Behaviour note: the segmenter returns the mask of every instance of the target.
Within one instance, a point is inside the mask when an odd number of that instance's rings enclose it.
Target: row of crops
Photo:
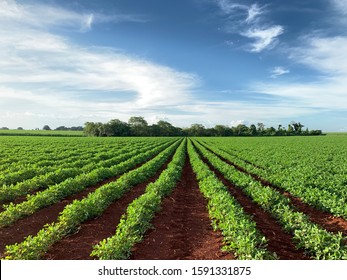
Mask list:
[[[260,229],[260,223],[233,193],[232,188],[247,197],[253,206],[262,210],[279,224],[282,231],[291,236],[291,241],[305,257],[315,259],[347,259],[347,241],[345,231],[330,231],[321,224],[315,223],[310,216],[297,209],[285,192],[289,193],[309,207],[340,218],[343,224],[347,218],[347,164],[345,160],[347,151],[347,142],[344,137],[234,138],[90,138],[9,137],[0,137],[1,160],[0,164],[0,238],[5,245],[0,255],[7,259],[41,259],[52,246],[77,231],[87,221],[100,217],[108,207],[119,200],[138,184],[146,184],[146,190],[128,205],[121,218],[114,226],[114,231],[110,236],[90,245],[90,256],[96,259],[127,259],[131,256],[132,248],[146,237],[146,233],[152,226],[152,220],[160,210],[165,197],[169,197],[179,180],[183,180],[182,170],[186,161],[192,166],[201,194],[207,201],[207,209],[213,229],[223,234],[223,250],[240,259],[279,259],[280,254],[268,244],[282,241],[267,235]],[[31,217],[63,201],[67,203],[55,218],[32,234],[23,235],[20,242],[10,242],[6,236],[10,233],[16,234],[17,225],[26,218],[30,222]],[[79,193],[85,193],[76,199]],[[156,252],[153,247],[153,259]]]

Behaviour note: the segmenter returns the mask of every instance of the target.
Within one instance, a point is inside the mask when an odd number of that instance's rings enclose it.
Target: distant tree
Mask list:
[[[129,136],[130,134],[130,129],[129,125],[125,122],[121,121],[118,119],[113,119],[106,124],[106,129],[105,129],[107,136]]]
[[[264,123],[257,123],[257,127],[252,123],[249,128],[244,124],[240,124],[235,127],[230,127],[222,125],[217,125],[213,128],[206,128],[201,124],[196,123],[191,125],[189,128],[183,128],[176,127],[164,120],[160,120],[157,124],[149,125],[143,117],[131,117],[127,123],[116,119],[114,119],[104,124],[100,122],[96,123],[92,122],[86,122],[84,128],[80,127],[75,127],[67,128],[64,126],[58,127],[57,130],[74,130],[83,129],[84,133],[89,136],[234,136],[258,136],[256,135],[265,136],[308,135],[322,135],[322,130],[308,130],[302,131],[303,125],[299,122],[291,122],[288,126],[287,131],[282,125],[278,125],[277,131],[274,127],[265,128]]]
[[[9,130],[9,128],[7,127],[1,127],[0,130]]]
[[[294,131],[294,127],[290,124],[288,124],[288,127],[286,135],[293,135],[295,130]]]
[[[192,136],[204,136],[205,134],[205,127],[201,124],[192,124],[190,128],[188,130],[189,135]]]
[[[240,124],[236,127],[234,128],[236,129],[234,129],[236,133],[235,134],[239,136],[244,136],[249,135],[249,128],[244,124]]]
[[[285,135],[286,131],[284,127],[280,124],[279,123],[278,128],[276,132],[276,135],[281,136]]]
[[[274,127],[270,127],[270,128],[265,129],[265,134],[268,136],[275,136],[276,134],[276,129]]]
[[[174,126],[170,123],[166,121],[162,120],[161,120],[157,122],[157,126],[159,127],[159,132],[161,136],[174,136],[176,134],[176,130]]]
[[[24,130],[23,127],[18,127],[17,130]]]
[[[216,136],[231,136],[232,134],[232,129],[230,127],[223,125],[217,125],[214,127],[215,135]]]
[[[84,130],[84,134],[88,135],[89,136],[102,136],[102,128],[103,124],[102,123],[86,122],[85,125]]]
[[[70,128],[68,128],[68,130],[75,131],[83,131],[84,128],[81,126],[73,126]]]
[[[322,130],[311,130],[309,133],[309,135],[322,135]]]
[[[45,130],[51,130],[51,129],[48,125],[44,125],[42,129]]]
[[[299,122],[292,121],[291,124],[291,125],[293,128],[295,134],[301,134],[302,130],[302,128],[305,126],[303,125]]]
[[[64,131],[69,130],[67,127],[63,126],[58,126],[60,127],[55,128],[55,130],[60,131]]]
[[[258,135],[261,135],[263,132],[265,128],[265,125],[263,123],[259,122],[258,124],[257,122],[258,130]]]
[[[256,126],[253,124],[252,123],[249,129],[249,134],[252,136],[256,136],[258,134]]]
[[[129,119],[128,123],[130,127],[131,134],[135,136],[149,136],[149,129],[147,121],[142,117],[140,116],[134,116]]]

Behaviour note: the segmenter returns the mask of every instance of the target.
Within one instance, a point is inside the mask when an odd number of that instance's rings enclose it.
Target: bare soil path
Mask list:
[[[162,203],[162,208],[153,221],[153,229],[149,230],[143,241],[135,246],[131,258],[132,259],[182,260],[187,259],[199,260],[208,259],[233,259],[233,255],[221,252],[222,242],[222,237],[220,233],[214,232],[211,226],[207,208],[207,202],[199,191],[199,187],[188,158],[186,158],[182,176],[180,180],[170,196],[164,199]]]
[[[45,224],[51,223],[57,220],[59,214],[68,204],[72,203],[74,199],[80,200],[86,197],[87,195],[103,185],[117,180],[121,175],[107,179],[87,188],[81,192],[67,197],[60,201],[50,206],[40,209],[31,215],[27,217],[21,219],[17,221],[13,224],[7,227],[0,229],[0,257],[2,257],[6,245],[8,245],[22,242],[26,236],[31,235],[35,235],[42,229]],[[138,165],[131,170],[133,170],[137,168],[144,163]],[[165,164],[163,167],[167,165]]]
[[[256,174],[249,172],[240,166],[216,154],[210,149],[208,147],[204,146],[206,148],[217,156],[222,160],[230,165],[234,167],[241,172],[250,175],[254,179],[262,183],[262,185],[270,187],[276,190],[282,194],[289,198],[293,206],[299,211],[307,215],[311,221],[319,225],[323,228],[330,232],[335,233],[341,232],[343,235],[347,236],[347,221],[341,217],[337,217],[323,210],[318,209],[304,202],[299,198],[294,196],[290,193],[266,180],[267,179],[262,178]]]
[[[203,160],[222,182],[229,190],[232,195],[239,203],[243,208],[245,212],[251,216],[257,225],[257,229],[267,238],[268,242],[268,250],[275,253],[280,259],[287,260],[295,260],[308,259],[303,250],[297,250],[292,240],[292,235],[286,233],[278,222],[269,213],[265,211],[242,191],[241,189],[234,185],[229,181],[216,169],[209,163],[207,159],[201,156],[201,153],[200,155]]]

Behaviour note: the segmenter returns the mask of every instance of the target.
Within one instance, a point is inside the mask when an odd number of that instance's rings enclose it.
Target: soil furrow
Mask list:
[[[54,204],[44,208],[40,209],[31,215],[18,220],[13,224],[7,227],[0,229],[0,258],[5,248],[5,246],[8,245],[22,242],[26,236],[35,235],[41,230],[44,225],[56,221],[59,214],[67,205],[73,202],[73,200],[80,200],[88,196],[88,194],[94,191],[101,186],[117,180],[121,175],[104,180],[100,182],[95,185],[88,187],[83,191],[73,195],[69,196],[58,202]],[[144,164],[142,163],[137,165],[131,170],[134,170]]]
[[[161,210],[153,220],[153,228],[149,230],[142,242],[136,245],[132,253],[131,259],[182,260],[186,259],[195,260],[212,259],[216,260],[227,259],[233,259],[232,255],[221,251],[222,242],[223,238],[219,232],[214,232],[208,215],[207,202],[200,192],[197,180],[190,164],[187,155],[181,179],[177,184],[171,195],[163,200]]]
[[[229,190],[231,194],[240,204],[243,208],[245,212],[251,216],[256,223],[258,229],[266,238],[268,242],[268,250],[272,252],[276,253],[279,259],[288,260],[295,260],[308,259],[308,257],[304,255],[304,251],[297,249],[292,241],[292,236],[284,231],[279,223],[270,214],[265,211],[258,205],[254,202],[239,188],[226,179],[221,173],[210,164],[206,158],[205,158],[199,153],[202,159],[216,175]]]
[[[35,235],[41,230],[44,225],[50,223],[54,222],[57,218],[59,214],[68,204],[72,203],[75,199],[79,200],[84,198],[90,193],[94,191],[101,186],[108,183],[116,180],[120,176],[112,178],[103,181],[93,186],[87,188],[83,191],[77,194],[69,196],[62,200],[50,206],[41,209],[37,211],[31,215],[23,218],[17,221],[13,224],[7,227],[0,229],[0,252],[4,251],[6,245],[8,245],[22,242],[26,236],[31,235]]]
[[[173,159],[171,158],[157,171],[157,173],[146,182],[137,185],[131,188],[132,189],[119,199],[106,208],[102,215],[92,220],[86,221],[80,225],[78,232],[63,239],[54,244],[47,252],[43,258],[46,259],[73,260],[89,260],[94,259],[89,255],[92,251],[92,246],[97,244],[102,240],[113,235],[122,215],[125,213],[128,206],[132,201],[144,193],[147,185],[151,182],[156,182],[162,171],[166,169],[168,164]]]
[[[347,236],[347,221],[341,217],[337,217],[323,210],[320,210],[304,202],[299,198],[294,196],[287,191],[275,185],[261,177],[256,174],[249,172],[243,168],[214,153],[213,151],[206,147],[206,148],[220,158],[220,159],[244,173],[251,176],[252,178],[266,186],[270,187],[289,198],[293,206],[301,212],[307,215],[311,221],[319,225],[325,229],[330,232],[335,233],[341,232],[342,234]]]

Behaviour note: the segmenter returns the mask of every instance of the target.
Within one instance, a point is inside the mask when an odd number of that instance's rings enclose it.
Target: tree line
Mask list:
[[[223,125],[217,125],[212,128],[206,128],[201,124],[193,124],[188,128],[175,127],[167,121],[161,120],[155,124],[149,125],[147,121],[141,116],[133,116],[126,122],[116,119],[111,120],[107,123],[95,122],[86,122],[83,130],[85,135],[90,136],[104,137],[109,136],[283,136],[306,135],[322,135],[322,130],[313,130],[303,129],[304,125],[299,122],[292,122],[286,126],[279,125],[277,128],[271,127],[266,128],[263,123],[252,124],[248,126],[244,124],[240,124],[236,126],[231,127]]]

